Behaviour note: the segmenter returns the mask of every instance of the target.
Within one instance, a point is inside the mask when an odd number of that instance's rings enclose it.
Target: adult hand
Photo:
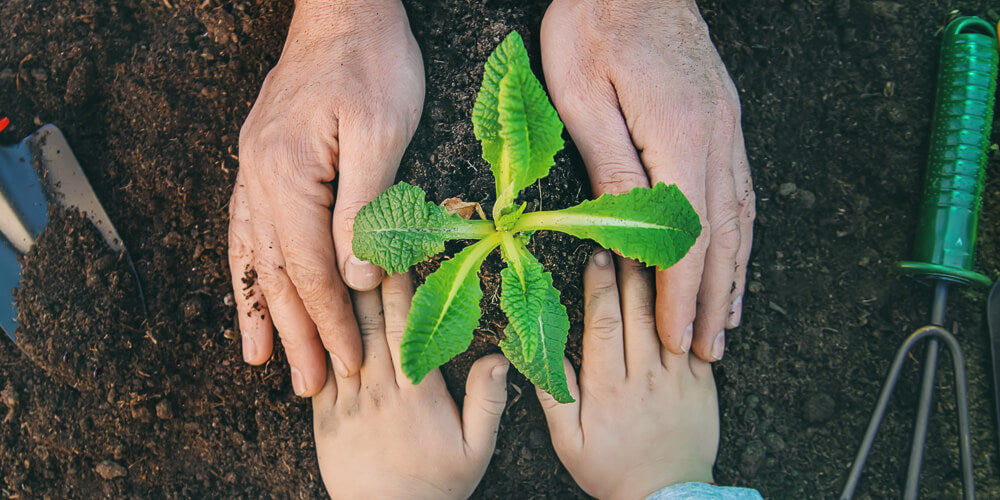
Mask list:
[[[554,0],[545,15],[541,31],[543,67],[552,100],[587,165],[595,195],[623,192],[653,183],[677,184],[700,216],[703,230],[688,255],[670,269],[657,273],[656,319],[661,343],[676,354],[692,350],[707,362],[723,358],[726,328],[735,328],[740,322],[746,269],[751,247],[755,200],[741,129],[738,96],[693,0]]]
[[[229,260],[241,329],[244,360],[257,365],[269,359],[272,349],[272,324],[279,331],[291,369],[292,388],[300,396],[312,396],[322,388],[326,375],[326,350],[336,371],[344,377],[357,372],[361,363],[361,341],[345,283],[356,290],[374,289],[382,279],[382,270],[355,257],[352,250],[353,222],[358,210],[392,183],[403,153],[417,126],[424,96],[424,73],[419,49],[411,33],[404,8],[398,0],[298,0],[281,58],[265,79],[256,102],[242,128],[240,138],[240,168],[230,203]]]
[[[581,369],[578,378],[568,360],[563,360],[570,392],[576,402],[562,405],[542,390],[537,393],[546,417],[554,448],[563,464],[584,491],[597,498],[644,498],[663,487],[682,482],[712,482],[712,471],[719,440],[719,421],[716,391],[710,364],[686,353],[674,354],[661,346],[657,336],[653,309],[654,292],[651,272],[636,261],[618,258],[617,275],[609,252],[600,249],[592,258],[584,272],[585,310]]]
[[[314,431],[321,475],[331,496],[337,498],[468,498],[484,474],[494,450],[498,425],[506,403],[506,375],[509,364],[503,356],[496,354],[479,359],[471,367],[466,386],[466,395],[461,416],[438,370],[431,371],[418,386],[413,385],[401,370],[399,349],[413,295],[411,276],[407,273],[385,278],[380,291],[356,292],[354,304],[364,343],[364,362],[359,373],[347,378],[331,374],[321,392],[313,398]]]

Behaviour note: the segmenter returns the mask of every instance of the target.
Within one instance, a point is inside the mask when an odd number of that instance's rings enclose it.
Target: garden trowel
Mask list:
[[[16,340],[15,336],[17,311],[14,302],[13,290],[18,287],[21,271],[18,257],[28,252],[48,222],[48,203],[57,203],[67,208],[79,210],[93,223],[111,249],[125,257],[134,275],[134,267],[126,252],[120,237],[97,198],[61,131],[55,125],[47,124],[15,145],[0,148],[0,253],[0,328],[12,339]]]

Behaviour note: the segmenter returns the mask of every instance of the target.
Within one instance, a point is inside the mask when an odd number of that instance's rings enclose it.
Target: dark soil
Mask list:
[[[309,403],[293,396],[282,352],[260,369],[242,364],[226,261],[227,204],[237,169],[237,133],[267,71],[277,60],[292,7],[291,1],[139,0],[6,0],[0,4],[0,112],[13,120],[0,142],[14,142],[47,121],[62,127],[134,259],[150,311],[144,316],[127,265],[104,249],[97,234],[78,215],[54,212],[54,223],[25,261],[24,284],[18,296],[23,350],[0,340],[1,492],[11,497],[140,496],[314,497],[324,495],[314,455]],[[771,498],[808,498],[837,496],[896,346],[927,318],[931,290],[893,273],[892,263],[909,255],[927,150],[940,29],[953,9],[998,20],[990,1],[702,1],[701,8],[742,97],[744,133],[760,202],[743,326],[729,336],[727,358],[716,366],[722,412],[722,440],[715,478],[721,483],[754,486]],[[453,196],[490,205],[493,184],[468,122],[483,63],[504,34],[517,28],[538,65],[538,27],[547,2],[438,0],[406,3],[429,81],[424,116],[398,177],[423,187],[435,202]],[[496,454],[477,494],[482,497],[564,497],[583,496],[553,454],[534,391],[521,375],[513,374]],[[947,313],[967,355],[977,487],[983,498],[1000,498],[1000,469],[993,417],[982,290],[954,293]],[[871,499],[900,496],[917,396],[919,363],[909,363],[860,488]],[[943,361],[921,487],[928,498],[957,497],[960,486],[951,371]],[[561,235],[540,234],[533,249],[554,276],[575,326],[581,321],[580,271],[591,244]],[[494,255],[483,271],[485,316],[472,350],[445,369],[451,388],[460,397],[469,361],[495,349],[504,324],[496,299],[500,262]],[[570,144],[549,176],[525,199],[546,208],[572,205],[590,195],[579,157]],[[979,269],[994,277],[1000,274],[1000,163],[993,149],[979,241]],[[568,343],[571,357],[579,357],[579,326]],[[436,263],[417,266],[424,276]]]

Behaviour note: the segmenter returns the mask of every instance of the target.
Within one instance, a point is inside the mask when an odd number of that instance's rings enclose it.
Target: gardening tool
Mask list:
[[[949,287],[959,285],[989,285],[992,281],[973,270],[973,256],[984,181],[997,77],[998,51],[996,29],[978,17],[958,17],[945,28],[940,57],[934,119],[928,166],[918,225],[914,260],[897,264],[899,270],[924,278],[935,285],[930,324],[919,329],[908,338],[897,352],[841,496],[852,498],[876,433],[886,411],[889,398],[902,370],[902,365],[910,351],[921,341],[927,340],[920,396],[911,448],[904,498],[913,499],[917,497],[927,427],[930,415],[940,341],[951,354],[954,371],[964,498],[971,500],[975,497],[974,489],[964,357],[955,336],[943,328]]]
[[[48,205],[53,202],[83,212],[98,230],[109,247],[125,257],[136,282],[140,299],[144,303],[141,287],[133,264],[118,234],[97,198],[62,133],[56,126],[50,124],[44,126],[15,145],[0,148],[0,245],[0,328],[15,342],[16,319],[17,313],[12,292],[18,285],[20,278],[20,266],[17,257],[28,252],[48,222]]]

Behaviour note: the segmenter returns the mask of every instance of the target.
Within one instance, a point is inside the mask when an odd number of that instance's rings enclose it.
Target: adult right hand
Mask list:
[[[273,346],[272,325],[278,330],[290,365],[293,388],[298,396],[312,396],[320,391],[326,378],[326,350],[337,373],[346,378],[359,370],[362,361],[361,340],[346,285],[357,290],[374,289],[382,279],[382,270],[355,257],[352,250],[353,222],[358,210],[392,183],[403,153],[416,128],[424,100],[424,73],[420,52],[410,30],[405,10],[399,0],[298,0],[281,57],[269,73],[240,133],[240,167],[230,203],[229,259],[246,363],[261,364],[270,358]]]

